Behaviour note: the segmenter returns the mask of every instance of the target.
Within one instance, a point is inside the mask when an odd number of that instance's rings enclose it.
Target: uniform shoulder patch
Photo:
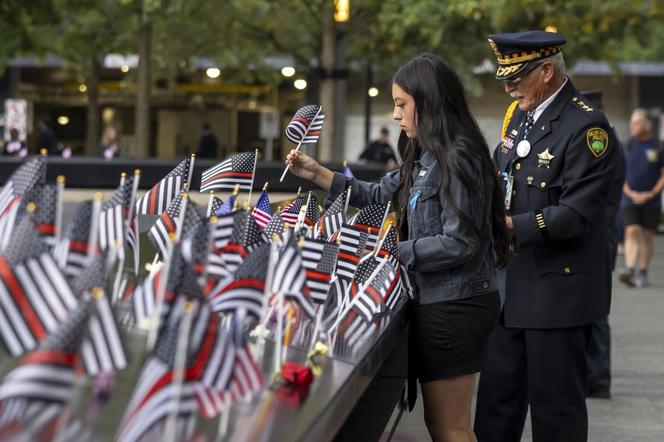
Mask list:
[[[580,97],[574,96],[571,100],[573,104],[574,104],[581,110],[585,112],[592,112],[595,110],[589,104],[582,100],[584,100],[584,99]]]
[[[594,127],[587,130],[586,135],[586,139],[587,145],[589,149],[596,158],[599,158],[607,151],[609,143],[609,138],[607,132],[603,129],[598,127]]]

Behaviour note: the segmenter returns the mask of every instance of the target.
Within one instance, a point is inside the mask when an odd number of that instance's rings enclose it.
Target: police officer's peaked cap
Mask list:
[[[496,56],[499,66],[496,73],[496,79],[500,80],[504,80],[518,76],[522,72],[528,72],[527,67],[540,60],[553,55],[561,51],[563,45],[566,41],[564,36],[559,33],[535,30],[531,31],[512,33],[494,34],[490,35],[488,41]]]

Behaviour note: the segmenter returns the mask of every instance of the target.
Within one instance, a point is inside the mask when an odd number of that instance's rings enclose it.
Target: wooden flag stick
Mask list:
[[[55,227],[55,244],[59,243],[62,237],[62,225],[63,205],[63,201],[65,186],[65,178],[63,175],[59,175],[56,180],[57,185],[56,196],[56,204]]]
[[[138,275],[140,256],[140,240],[138,228],[138,219],[134,219],[135,215],[135,210],[136,194],[139,186],[141,173],[141,169],[134,169],[134,178],[128,211],[128,215],[126,221],[125,242],[127,238],[128,231],[132,224],[132,219],[134,221],[135,231],[135,235],[134,268],[135,275]]]
[[[194,166],[196,158],[196,154],[192,152],[191,157],[188,173],[187,183],[191,183],[192,178],[194,169]]]
[[[391,205],[391,201],[388,201],[380,226],[379,225],[378,237],[380,240],[381,236],[385,222],[389,213]]]
[[[209,193],[209,197],[208,202],[206,213],[206,217],[208,217],[208,218],[212,216],[211,210],[212,210],[214,198],[214,192],[212,189]]]
[[[94,196],[91,222],[88,243],[88,252],[87,257],[92,256],[97,253],[98,249],[98,235],[100,215],[103,196],[100,192],[96,192]]]
[[[170,233],[166,254],[159,278],[156,296],[156,308],[152,315],[152,321],[154,325],[150,329],[146,345],[148,350],[150,350],[154,347],[157,338],[161,320],[161,316],[164,305],[165,295],[168,287],[167,287],[175,243],[175,233]]]
[[[280,372],[282,363],[282,349],[283,331],[283,313],[284,295],[281,289],[277,294],[277,324],[275,336],[274,346],[274,353],[273,370],[274,374],[278,374]]]
[[[296,154],[299,150],[302,144],[302,142],[308,133],[310,125],[305,132],[302,137],[302,140],[298,143],[296,148],[295,150]],[[286,166],[279,181],[282,182],[285,176],[288,171],[290,166],[290,161]],[[321,106],[320,106],[317,113],[311,121],[315,121],[318,116],[322,111],[323,107]]]
[[[347,189],[346,201],[345,202],[343,216],[344,214],[344,221],[342,222],[346,222],[347,218],[347,210],[349,205],[350,195],[351,197],[352,186],[349,185]]]
[[[254,165],[252,173],[251,183],[249,191],[248,202],[250,202],[252,194],[254,181],[255,179],[255,175],[256,167],[258,159],[258,149],[255,149],[255,154]]]
[[[176,425],[178,413],[178,404],[181,397],[183,385],[184,375],[187,359],[187,351],[193,316],[193,303],[190,301],[186,301],[183,306],[183,315],[176,345],[176,351],[174,361],[173,383],[174,383],[173,399],[174,406],[169,414],[165,425],[163,434],[165,442],[175,442],[176,430]]]

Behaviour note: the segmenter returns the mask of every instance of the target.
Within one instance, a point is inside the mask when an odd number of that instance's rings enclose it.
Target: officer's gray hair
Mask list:
[[[564,58],[562,52],[559,52],[551,56],[543,59],[543,61],[547,61],[551,63],[554,68],[554,72],[559,75],[565,75],[565,63]]]

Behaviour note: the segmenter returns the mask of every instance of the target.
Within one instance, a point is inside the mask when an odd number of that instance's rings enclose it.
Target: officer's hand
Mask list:
[[[319,163],[309,156],[299,151],[291,150],[287,157],[285,163],[290,165],[290,171],[297,176],[311,181],[315,180],[317,174],[321,166]]]
[[[640,205],[640,204],[644,204],[649,201],[652,197],[651,198],[650,192],[633,192],[632,199],[634,203]]]

